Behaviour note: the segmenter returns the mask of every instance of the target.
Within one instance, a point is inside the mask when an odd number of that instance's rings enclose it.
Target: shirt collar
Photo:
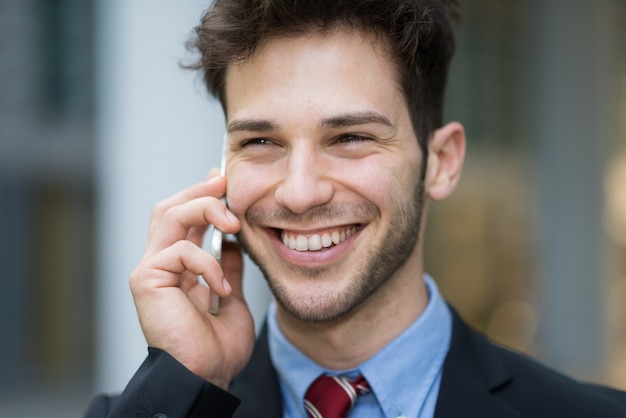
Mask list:
[[[307,357],[287,340],[277,324],[275,302],[270,306],[268,317],[268,329],[270,356],[278,375],[286,411],[285,416],[306,416],[302,404],[305,393],[311,383],[322,373],[357,375],[358,371],[365,376],[385,417],[396,417],[400,414],[407,416],[418,416],[425,400],[435,388],[435,383],[440,375],[443,363],[449,347],[451,334],[451,317],[448,307],[441,296],[433,279],[424,274],[424,279],[429,295],[429,302],[420,317],[403,332],[379,352],[363,363],[355,370],[338,371],[325,369]]]

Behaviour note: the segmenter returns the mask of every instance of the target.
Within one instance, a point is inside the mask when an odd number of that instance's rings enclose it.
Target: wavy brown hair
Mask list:
[[[425,158],[428,140],[433,131],[443,124],[443,105],[448,69],[454,50],[453,22],[458,20],[456,0],[216,0],[204,14],[188,46],[200,53],[200,59],[189,67],[202,70],[208,91],[219,100],[226,111],[225,76],[227,68],[234,63],[244,62],[253,56],[259,44],[273,37],[294,36],[312,32],[324,32],[340,27],[345,27],[369,32],[384,40],[398,69],[398,81],[407,103],[416,135]]]

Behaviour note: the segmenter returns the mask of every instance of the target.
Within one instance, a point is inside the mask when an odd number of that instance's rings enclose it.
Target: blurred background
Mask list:
[[[154,203],[205,177],[211,167],[218,165],[224,121],[218,105],[207,97],[199,76],[179,66],[191,58],[183,46],[208,3],[204,1],[144,0],[0,0],[0,417],[80,417],[95,391],[120,392],[146,354],[126,278],[142,256],[149,215]],[[626,388],[626,24],[626,0],[461,0],[463,21],[458,30],[458,49],[450,79],[446,117],[465,124],[469,141],[468,159],[459,189],[450,200],[433,205],[426,233],[426,265],[446,296],[465,318],[498,342],[530,354],[556,368],[578,377]],[[245,291],[259,320],[269,297],[258,272],[248,265]]]

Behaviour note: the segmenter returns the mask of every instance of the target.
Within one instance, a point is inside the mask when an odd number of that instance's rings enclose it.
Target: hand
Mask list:
[[[195,374],[225,389],[233,378],[248,362],[254,342],[254,329],[252,317],[243,297],[242,286],[243,261],[241,251],[236,243],[224,242],[221,265],[208,253],[201,248],[203,236],[211,223],[226,233],[236,233],[240,228],[240,223],[218,198],[225,194],[226,180],[213,174],[208,181],[194,185],[163,201],[154,208],[151,219],[148,240],[144,256],[130,278],[130,285],[142,329],[149,346],[161,349],[167,352]],[[209,288],[223,299],[220,304],[219,316],[209,314]],[[208,288],[198,282],[198,275],[203,278]]]

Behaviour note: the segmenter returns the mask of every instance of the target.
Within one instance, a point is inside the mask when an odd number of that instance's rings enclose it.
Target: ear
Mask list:
[[[455,188],[460,178],[464,160],[466,139],[463,126],[457,122],[451,122],[435,131],[432,138],[430,139],[428,149],[429,151],[425,184],[427,195],[434,200],[442,200],[449,196]]]

